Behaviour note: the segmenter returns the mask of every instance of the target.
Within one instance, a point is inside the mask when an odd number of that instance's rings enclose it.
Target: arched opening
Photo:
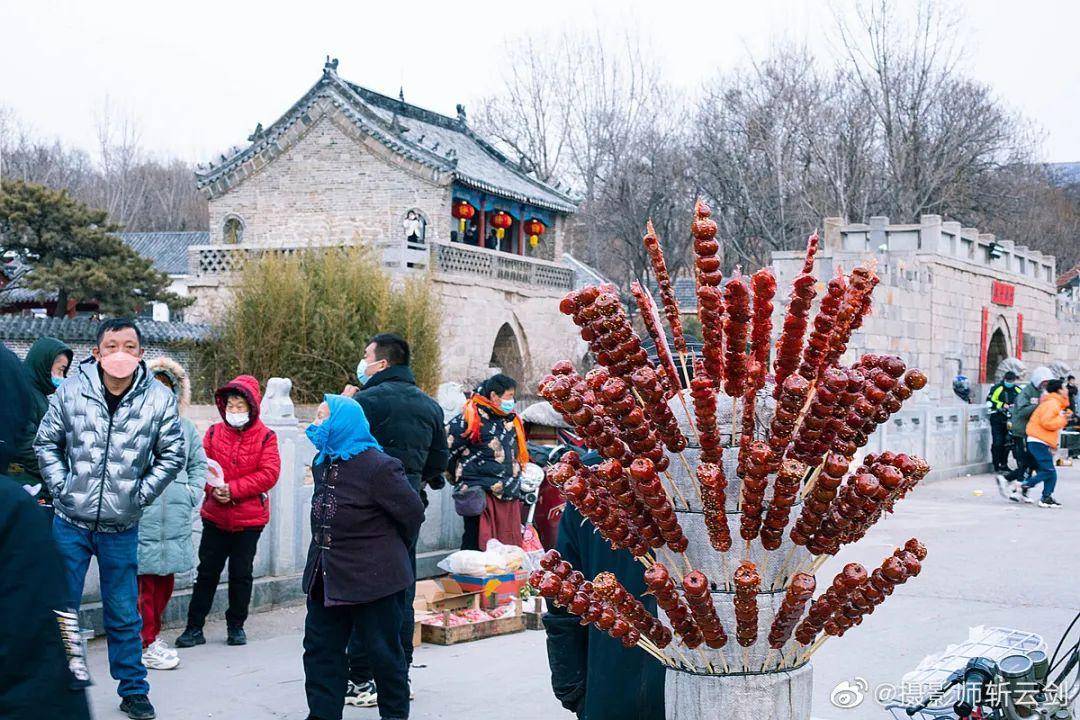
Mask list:
[[[997,377],[997,372],[999,364],[1008,357],[1008,345],[1002,329],[998,328],[993,333],[989,342],[987,353],[987,372],[986,377],[989,379]]]
[[[504,323],[500,328],[496,336],[489,362],[490,366],[520,382],[524,382],[524,364],[521,349],[516,334],[509,323]]]
[[[223,242],[227,244],[240,244],[243,240],[243,235],[244,227],[243,222],[239,217],[233,216],[229,216],[224,220],[222,231]]]

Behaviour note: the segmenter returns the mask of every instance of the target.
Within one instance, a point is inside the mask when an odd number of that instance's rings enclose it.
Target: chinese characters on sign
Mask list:
[[[1015,290],[1015,286],[1011,284],[995,280],[992,285],[991,302],[995,304],[1010,307],[1014,306]]]

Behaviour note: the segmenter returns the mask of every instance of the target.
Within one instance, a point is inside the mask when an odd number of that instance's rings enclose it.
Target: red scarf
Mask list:
[[[508,413],[504,412],[500,407],[481,395],[475,394],[466,401],[463,412],[466,428],[463,436],[475,443],[479,443],[481,439],[481,420],[478,406],[482,406],[499,417],[506,417]],[[524,428],[519,416],[514,414],[513,422],[517,440],[517,463],[523,467],[529,460]]]

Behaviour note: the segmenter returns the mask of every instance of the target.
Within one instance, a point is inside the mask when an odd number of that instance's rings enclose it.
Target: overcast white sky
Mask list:
[[[826,0],[676,0],[606,3],[589,0],[459,2],[420,0],[325,2],[262,0],[186,0],[180,3],[107,0],[0,0],[0,101],[37,133],[89,148],[94,145],[95,119],[106,102],[137,119],[147,149],[200,162],[244,139],[258,122],[270,124],[318,79],[326,53],[340,58],[340,74],[349,80],[393,96],[403,84],[407,101],[452,115],[457,101],[465,103],[497,87],[503,43],[523,32],[540,34],[566,27],[639,26],[646,31],[669,74],[691,90],[719,69],[731,68],[778,39],[816,42],[833,18]],[[1042,160],[1080,162],[1080,3],[1075,0],[955,0],[955,9],[966,19],[960,31],[968,73],[989,83],[1007,103],[1037,123],[1044,133]]]

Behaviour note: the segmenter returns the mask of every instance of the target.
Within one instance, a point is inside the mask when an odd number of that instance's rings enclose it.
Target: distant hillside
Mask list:
[[[1060,186],[1066,186],[1080,184],[1080,162],[1060,162],[1058,163],[1048,163],[1046,166],[1053,178],[1055,183]]]

